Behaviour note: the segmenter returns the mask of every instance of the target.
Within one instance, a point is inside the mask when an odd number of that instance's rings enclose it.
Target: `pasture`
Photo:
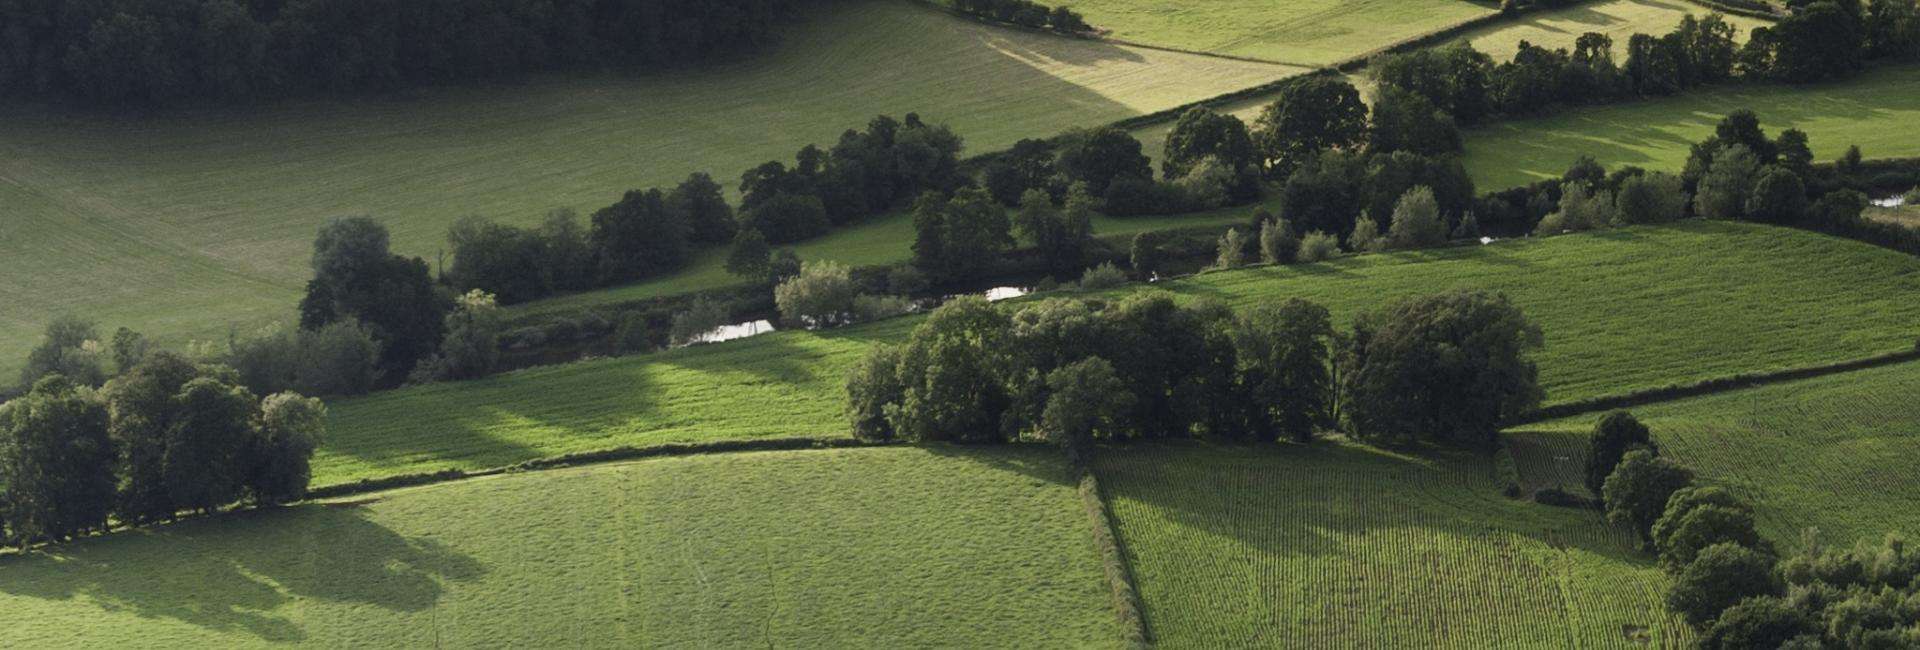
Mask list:
[[[1615,60],[1625,62],[1628,41],[1634,34],[1641,33],[1658,36],[1671,32],[1684,16],[1706,17],[1713,9],[1685,0],[1603,0],[1554,9],[1527,13],[1513,20],[1472,30],[1458,39],[1468,41],[1477,49],[1503,61],[1511,59],[1522,40],[1549,49],[1573,49],[1577,38],[1590,31],[1612,37]],[[1745,42],[1752,29],[1770,23],[1756,18],[1723,14],[1723,18],[1734,27],[1736,41]]]
[[[1343,328],[1355,314],[1392,298],[1460,288],[1507,291],[1545,332],[1548,346],[1537,355],[1550,404],[1712,378],[1855,359],[1910,347],[1920,318],[1920,260],[1879,248],[1801,231],[1735,223],[1689,222],[1681,224],[1396,254],[1342,258],[1329,263],[1213,273],[1154,285],[1185,298],[1213,297],[1241,306],[1256,300],[1301,297],[1325,303]],[[525,370],[475,381],[410,388],[332,403],[328,437],[314,461],[316,485],[448,468],[479,469],[575,451],[742,438],[846,436],[842,394],[845,372],[872,344],[902,340],[919,319],[910,317],[836,330],[781,332],[729,343]]]
[[[391,492],[367,498],[200,520],[72,543],[42,553],[0,557],[0,611],[8,612],[0,646],[41,647],[72,644],[78,631],[95,647],[255,647],[287,642],[318,647],[793,647],[1117,647],[1120,634],[1073,476],[1055,450],[1032,448],[957,449],[936,447],[757,453],[675,458],[483,479]]]
[[[1754,503],[1762,533],[1788,548],[1793,548],[1805,527],[1817,528],[1825,542],[1850,546],[1857,537],[1876,539],[1890,531],[1920,535],[1920,485],[1914,484],[1913,463],[1920,453],[1920,363],[1907,363],[1640,407],[1630,410],[1651,428],[1664,453],[1694,468],[1708,481],[1737,491]],[[1597,414],[1520,427],[1511,433],[1518,469],[1534,483],[1564,483],[1571,470],[1571,488],[1578,489],[1585,439]]]
[[[1466,0],[1304,0],[1282,3],[1258,0],[1214,0],[1206,2],[1167,2],[1163,0],[1081,0],[1070,4],[1096,28],[1110,30],[1112,38],[1143,44],[1313,66],[1325,66],[1492,13],[1498,4]]]
[[[1315,444],[1250,447],[1168,444],[1103,449],[1095,464],[1141,595],[1148,626],[1160,648],[1270,647],[1283,648],[1368,647],[1474,648],[1553,647],[1679,646],[1687,635],[1684,625],[1666,615],[1660,599],[1666,577],[1594,512],[1555,508],[1502,498],[1484,457],[1401,455],[1334,440]]]
[[[1482,191],[1520,185],[1547,178],[1557,178],[1582,155],[1590,156],[1610,168],[1626,165],[1677,172],[1684,166],[1692,144],[1712,134],[1715,126],[1728,112],[1745,107],[1755,111],[1770,136],[1792,127],[1808,132],[1816,159],[1834,161],[1851,145],[1859,145],[1868,158],[1920,156],[1920,141],[1912,137],[1910,125],[1920,122],[1920,65],[1883,66],[1844,81],[1808,86],[1776,85],[1727,86],[1693,91],[1680,96],[1574,110],[1539,118],[1511,121],[1465,131],[1466,164]]]
[[[9,106],[0,113],[0,257],[10,261],[0,299],[13,307],[0,317],[0,376],[12,375],[48,320],[63,312],[98,319],[106,330],[129,326],[170,345],[223,338],[230,324],[291,317],[306,278],[312,237],[321,222],[339,215],[371,214],[388,223],[398,252],[437,260],[449,222],[473,213],[520,225],[537,222],[551,207],[572,207],[585,215],[618,199],[625,190],[675,182],[694,171],[707,171],[728,186],[750,165],[790,156],[805,143],[829,143],[878,114],[918,113],[956,129],[972,153],[1002,149],[1015,141],[1156,111],[1298,73],[1301,69],[1134,48],[986,26],[906,1],[856,0],[826,5],[766,52],[730,62],[647,75],[546,76],[488,86],[436,88],[396,96],[298,102],[250,108],[173,110],[144,114],[98,114],[49,107]]]

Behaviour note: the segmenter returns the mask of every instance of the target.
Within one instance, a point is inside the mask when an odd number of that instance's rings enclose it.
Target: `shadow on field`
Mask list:
[[[422,612],[437,604],[446,583],[478,579],[486,570],[477,562],[430,539],[405,537],[367,518],[362,508],[309,505],[292,508],[243,512],[77,542],[26,555],[0,558],[0,594],[51,600],[87,599],[108,612],[129,612],[141,617],[171,619],[222,632],[244,633],[266,641],[287,642],[305,640],[305,631],[281,609],[307,599],[376,607],[397,612]]]

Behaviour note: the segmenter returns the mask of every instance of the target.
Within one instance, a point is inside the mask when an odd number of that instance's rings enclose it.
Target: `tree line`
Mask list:
[[[154,105],[198,99],[233,101],[302,93],[388,90],[421,84],[469,81],[559,68],[659,66],[729,55],[767,43],[801,3],[791,0],[465,0],[458,2],[417,2],[402,0],[102,0],[96,1],[14,0],[0,6],[0,93],[21,97],[70,98],[103,105]]]
[[[1517,116],[1541,113],[1562,106],[1611,102],[1643,97],[1669,95],[1695,87],[1738,80],[1807,83],[1841,78],[1856,73],[1872,60],[1920,60],[1920,10],[1912,0],[1799,0],[1789,3],[1789,13],[1774,25],[1755,27],[1744,44],[1735,40],[1736,29],[1719,14],[1683,17],[1675,29],[1664,35],[1636,34],[1628,39],[1624,62],[1615,59],[1613,38],[1599,33],[1580,34],[1571,50],[1545,48],[1523,41],[1511,61],[1498,63],[1465,41],[1446,48],[1418,50],[1381,56],[1368,66],[1384,100],[1407,101],[1409,96],[1421,98],[1420,107],[1439,111],[1464,124],[1477,124],[1501,115]]]
[[[310,482],[310,459],[326,425],[321,401],[288,392],[261,398],[242,386],[232,368],[194,363],[170,351],[149,354],[98,390],[55,373],[38,379],[27,393],[0,406],[0,523],[6,539],[21,545],[60,541],[108,529],[110,520],[129,525],[173,520],[182,512],[209,512],[239,501],[266,506],[302,499]]]
[[[1065,34],[1077,34],[1093,31],[1091,27],[1080,14],[1063,5],[1051,7],[1031,0],[952,0],[952,6],[963,12],[989,19],[1036,29],[1046,29]]]
[[[1337,427],[1374,442],[1422,442],[1482,449],[1495,443],[1499,424],[1536,406],[1543,396],[1530,354],[1542,344],[1541,332],[1502,294],[1459,291],[1397,301],[1360,318],[1351,332],[1337,332],[1325,307],[1300,299],[1262,302],[1239,312],[1207,299],[1182,305],[1166,292],[1137,292],[1114,303],[1054,298],[1007,312],[975,297],[955,300],[934,311],[902,345],[876,347],[850,372],[846,385],[848,412],[855,435],[864,440],[953,441],[973,444],[1044,439],[1077,454],[1093,441],[1196,437],[1236,441],[1310,441],[1317,432]]]
[[[1879,544],[1861,542],[1851,549],[1823,547],[1812,530],[1807,531],[1801,550],[1786,557],[1756,530],[1753,505],[1729,490],[1700,482],[1687,466],[1662,455],[1648,427],[1625,411],[1603,415],[1589,438],[1585,476],[1586,486],[1603,499],[1608,520],[1633,532],[1643,549],[1656,555],[1661,567],[1673,577],[1665,604],[1700,632],[1699,646],[1718,649],[1791,648],[1901,648],[1920,644],[1920,571],[1920,556],[1895,534]]]

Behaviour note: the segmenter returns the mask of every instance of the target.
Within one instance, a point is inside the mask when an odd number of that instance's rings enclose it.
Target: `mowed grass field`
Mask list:
[[[1696,469],[1707,481],[1731,488],[1753,500],[1763,534],[1788,547],[1798,542],[1803,528],[1818,528],[1825,542],[1848,545],[1858,538],[1878,539],[1887,532],[1920,535],[1920,485],[1915,484],[1914,464],[1920,452],[1920,363],[1908,363],[1634,408],[1632,412],[1649,425],[1665,453]],[[1576,487],[1586,439],[1596,415],[1520,427],[1509,435],[1522,476],[1572,476]]]
[[[311,242],[317,227],[335,215],[371,214],[389,224],[397,251],[436,260],[450,221],[473,213],[512,223],[535,223],[552,207],[573,207],[585,215],[616,201],[625,190],[671,183],[705,170],[730,187],[748,166],[790,156],[805,143],[829,144],[879,114],[917,113],[955,128],[973,154],[1004,148],[1023,137],[1038,137],[1151,112],[1296,74],[1295,68],[1157,51],[986,26],[911,2],[852,0],[823,5],[767,51],[733,62],[640,76],[537,77],[518,84],[422,90],[398,97],[303,102],[247,109],[174,111],[148,115],[82,115],[57,107],[0,107],[0,257],[9,263],[0,278],[0,300],[13,307],[0,316],[0,377],[12,374],[49,319],[64,312],[99,319],[106,328],[132,326],[168,344],[224,338],[230,323],[290,317],[307,276]]]
[[[1323,66],[1377,50],[1404,40],[1440,30],[1495,12],[1498,3],[1463,0],[1299,0],[1278,3],[1267,0],[1211,0],[1204,2],[1172,2],[1165,0],[1080,0],[1070,4],[1096,28],[1108,30],[1113,38],[1150,45],[1306,65]]]
[[[1470,31],[1459,39],[1468,41],[1477,49],[1503,61],[1511,59],[1522,40],[1549,49],[1573,49],[1579,36],[1591,32],[1605,34],[1613,39],[1615,59],[1624,63],[1629,39],[1639,32],[1659,37],[1674,30],[1684,16],[1705,17],[1714,10],[1687,0],[1603,0],[1545,11],[1530,12],[1511,21]],[[1723,18],[1734,27],[1736,40],[1744,43],[1753,28],[1771,23],[1748,17],[1723,14]]]
[[[1525,184],[1547,178],[1557,178],[1581,155],[1591,156],[1611,168],[1627,164],[1677,173],[1684,166],[1692,144],[1711,135],[1716,125],[1729,111],[1752,108],[1771,137],[1790,127],[1808,132],[1817,160],[1834,161],[1851,145],[1859,145],[1868,158],[1920,156],[1920,140],[1910,126],[1920,122],[1920,64],[1877,68],[1842,82],[1804,86],[1773,84],[1721,87],[1690,92],[1680,96],[1566,111],[1547,117],[1501,123],[1465,132],[1466,164],[1482,191]]]
[[[1307,298],[1327,305],[1343,328],[1358,313],[1394,298],[1460,288],[1506,291],[1545,330],[1548,346],[1537,355],[1550,402],[1563,402],[1736,374],[1829,363],[1907,348],[1920,332],[1920,260],[1875,247],[1801,231],[1735,223],[1689,222],[1680,224],[1400,254],[1360,256],[1322,264],[1213,273],[1154,285],[1186,298],[1215,297],[1239,306],[1266,299]],[[903,340],[919,319],[911,317],[825,332],[787,331],[716,345],[526,370],[481,380],[404,389],[332,404],[328,437],[315,459],[316,484],[449,468],[479,469],[564,453],[615,447],[771,437],[844,437],[843,384],[846,372],[873,344]]]
[[[1628,647],[1637,642],[1677,648],[1686,638],[1685,625],[1667,615],[1661,603],[1666,577],[1594,512],[1547,507],[1501,497],[1485,457],[1400,455],[1338,441],[1306,445],[1243,447],[1173,444],[1103,449],[1096,457],[1096,469],[1145,607],[1146,624],[1160,648],[1272,647],[1277,648],[1381,647],[1475,648]]]
[[[356,502],[336,502],[201,520],[73,543],[29,555],[0,557],[0,646],[67,647],[82,638],[93,647],[254,647],[288,642],[315,647],[900,647],[1111,648],[1121,636],[1073,474],[1054,450],[1041,448],[886,448],[696,456],[497,477],[384,493]]]

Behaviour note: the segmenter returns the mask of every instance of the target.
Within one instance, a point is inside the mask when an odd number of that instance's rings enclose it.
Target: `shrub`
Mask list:
[[[829,327],[846,323],[852,312],[858,289],[851,277],[850,271],[846,266],[830,261],[805,263],[799,276],[783,282],[775,288],[775,301],[783,321],[793,325],[804,326]]]
[[[409,376],[410,383],[421,383],[475,379],[492,373],[500,360],[500,337],[503,330],[503,319],[493,296],[476,289],[461,297],[457,309],[446,316],[445,336],[438,352],[421,361]]]
[[[614,336],[613,345],[616,352],[626,354],[645,352],[653,348],[648,320],[645,314],[638,312],[627,312],[621,317]]]
[[[1260,231],[1260,246],[1262,261],[1269,264],[1290,264],[1298,260],[1301,244],[1300,238],[1294,231],[1290,222],[1282,219],[1266,222]]]
[[[889,406],[899,404],[905,388],[900,381],[900,362],[903,349],[897,346],[881,345],[871,349],[851,371],[846,384],[848,400],[848,415],[851,421],[853,435],[861,441],[882,442],[891,440],[896,436],[887,411]]]
[[[852,309],[852,317],[855,322],[872,322],[911,313],[913,309],[913,302],[903,297],[888,295],[860,295],[855,298]]]
[[[1110,289],[1124,285],[1128,279],[1126,273],[1108,262],[1086,270],[1079,281],[1078,285],[1080,289],[1092,291]]]
[[[1479,240],[1483,235],[1477,216],[1474,211],[1467,211],[1463,215],[1458,224],[1450,235],[1451,240]]]
[[[1340,253],[1339,242],[1335,236],[1319,231],[1314,231],[1309,233],[1301,240],[1296,260],[1300,262],[1309,263],[1319,262],[1331,259]]]
[[[901,265],[891,268],[887,275],[887,291],[892,294],[903,296],[910,296],[922,293],[930,289],[931,285],[924,272],[911,265]]]
[[[1154,232],[1141,232],[1132,238],[1130,246],[1130,265],[1135,273],[1144,279],[1154,276],[1160,269],[1163,259],[1161,248],[1164,236]]]
[[[1379,227],[1376,221],[1366,214],[1361,215],[1348,239],[1347,248],[1356,253],[1363,253],[1378,252],[1384,249],[1385,242],[1379,232]]]
[[[1672,495],[1693,482],[1693,472],[1646,449],[1637,449],[1627,453],[1604,483],[1602,492],[1609,520],[1616,525],[1628,527],[1647,545],[1651,544],[1650,528],[1663,513]]]
[[[1615,198],[1615,206],[1619,221],[1625,224],[1646,224],[1667,222],[1683,218],[1689,198],[1684,190],[1684,181],[1677,176],[1664,173],[1651,173],[1629,178],[1623,182]]]
[[[1218,253],[1214,268],[1223,269],[1231,269],[1246,265],[1246,238],[1240,234],[1237,228],[1230,228],[1218,241]]]
[[[1646,448],[1658,452],[1658,446],[1652,439],[1650,430],[1630,413],[1623,411],[1614,411],[1603,415],[1597,422],[1588,440],[1585,471],[1585,486],[1595,496],[1601,495],[1605,482],[1628,451],[1637,448]]]
[[[723,302],[704,297],[695,300],[686,310],[676,313],[672,319],[669,334],[669,341],[674,345],[688,345],[701,342],[702,337],[730,323],[731,312]]]
[[[302,394],[321,397],[365,394],[373,389],[381,377],[381,346],[370,329],[354,320],[343,320],[315,329],[302,331],[298,336],[300,360],[292,387]],[[269,394],[280,391],[265,391],[255,390],[256,394]]]
[[[1447,232],[1431,187],[1417,186],[1401,197],[1393,212],[1392,222],[1386,239],[1388,248],[1402,250],[1425,248],[1443,245],[1447,239]]]

